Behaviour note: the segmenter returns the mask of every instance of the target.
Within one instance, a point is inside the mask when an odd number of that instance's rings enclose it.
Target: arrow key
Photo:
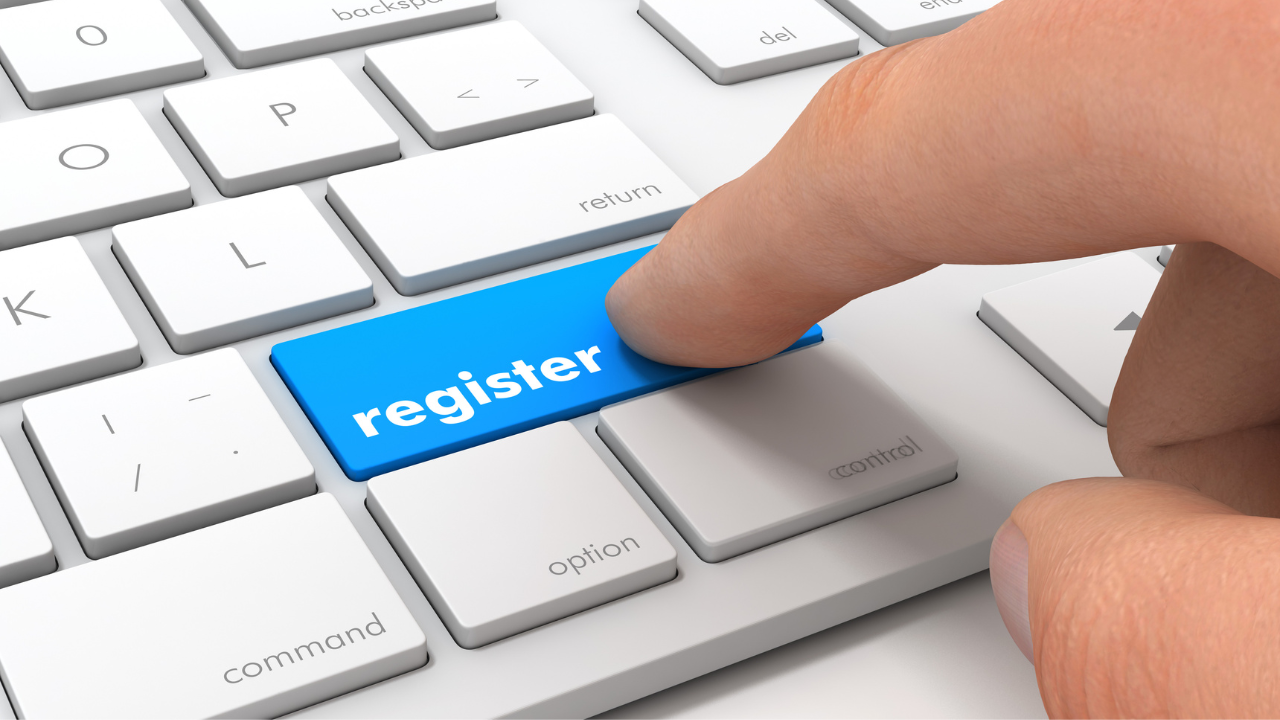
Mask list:
[[[366,54],[365,69],[433,148],[445,149],[587,117],[594,113],[594,95],[518,22],[503,22],[371,49]],[[421,72],[424,67],[432,68],[432,72]]]
[[[0,403],[133,368],[142,362],[138,342],[76,238],[65,238],[0,252],[0,347],[6,351],[0,354]]]
[[[1160,278],[1160,272],[1133,253],[1121,253],[985,295],[978,316],[1006,342],[1099,425],[1106,425],[1112,394],[1127,352]]]

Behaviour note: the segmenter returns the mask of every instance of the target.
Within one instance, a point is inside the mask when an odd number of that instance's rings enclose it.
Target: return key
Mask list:
[[[414,295],[597,247],[669,229],[698,197],[614,115],[601,115],[331,177],[327,199],[401,294]]]

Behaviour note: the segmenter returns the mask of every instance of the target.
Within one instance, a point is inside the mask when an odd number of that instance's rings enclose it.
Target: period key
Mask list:
[[[603,300],[615,281],[649,250],[640,249],[275,345],[271,360],[349,478],[363,480],[530,429],[594,412],[604,406],[712,373],[706,369],[668,366],[646,359],[626,346],[609,321]],[[821,329],[815,326],[796,342],[796,347],[820,341]]]

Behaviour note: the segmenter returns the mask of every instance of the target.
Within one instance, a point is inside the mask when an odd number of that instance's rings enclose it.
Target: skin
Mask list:
[[[1048,261],[1164,244],[1179,244],[1138,331],[1114,396],[1107,433],[1123,479],[1085,479],[1054,484],[1024,499],[1008,521],[1026,540],[1026,592],[1031,648],[1046,709],[1054,716],[1280,716],[1280,492],[1280,87],[1280,6],[1272,0],[1008,0],[949,34],[881,51],[850,64],[825,86],[774,150],[747,174],[704,198],[608,295],[609,314],[631,348],[669,364],[730,368],[770,357],[848,301],[943,265]]]

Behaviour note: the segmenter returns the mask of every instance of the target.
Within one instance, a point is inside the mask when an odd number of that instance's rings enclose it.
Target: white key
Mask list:
[[[425,636],[334,499],[325,493],[101,561],[86,564],[0,592],[0,661],[15,709],[22,717],[174,718],[181,717],[277,717],[423,666],[427,659]]]
[[[985,295],[978,316],[1007,343],[1098,424],[1106,426],[1113,391],[1134,334],[1159,281],[1161,272],[1132,253],[1121,253]]]
[[[367,307],[374,303],[372,283],[300,188],[289,187],[114,227],[114,251],[175,351],[192,353]]]
[[[369,482],[367,506],[460,645],[475,648],[671,580],[676,576],[676,556],[673,548],[571,424],[561,422],[375,478]],[[519,472],[511,472],[511,458],[519,458]]]
[[[600,414],[599,434],[702,558],[715,563],[951,481],[957,475],[958,455],[864,365],[837,347],[821,345],[606,408]]]
[[[372,49],[366,53],[365,70],[434,149],[445,149],[590,116],[594,113],[594,95],[518,22],[502,22]]]
[[[89,558],[99,558],[315,493],[314,471],[236,350],[227,349],[46,395],[23,403],[25,428]]]
[[[331,59],[321,59],[172,89],[164,92],[164,111],[223,195],[238,196],[399,159],[399,139]]]
[[[0,123],[0,231],[0,249],[73,234],[188,207],[192,202],[190,186],[135,106],[129,100],[120,100]]]
[[[915,39],[941,34],[956,28],[968,20],[996,5],[1000,0],[826,0],[832,5],[883,45],[889,46],[904,43]]]
[[[330,178],[327,198],[401,294],[412,295],[670,228],[698,197],[613,115],[601,115]]]
[[[0,59],[29,108],[44,109],[202,77],[205,72],[202,56],[159,0],[54,0],[0,12]]]
[[[143,362],[137,340],[76,238],[63,238],[0,253],[0,349],[0,403],[134,368]]]
[[[490,20],[497,17],[496,0],[271,0],[186,0],[189,6],[217,41],[236,67],[248,68]]]
[[[860,37],[815,0],[641,0],[638,13],[717,84],[731,84],[857,55]]]
[[[51,542],[40,521],[22,482],[7,452],[0,445],[0,588],[19,583],[53,572],[57,563]]]
[[[1163,245],[1158,257],[1158,262],[1163,266],[1167,266],[1175,247],[1171,245]]]

